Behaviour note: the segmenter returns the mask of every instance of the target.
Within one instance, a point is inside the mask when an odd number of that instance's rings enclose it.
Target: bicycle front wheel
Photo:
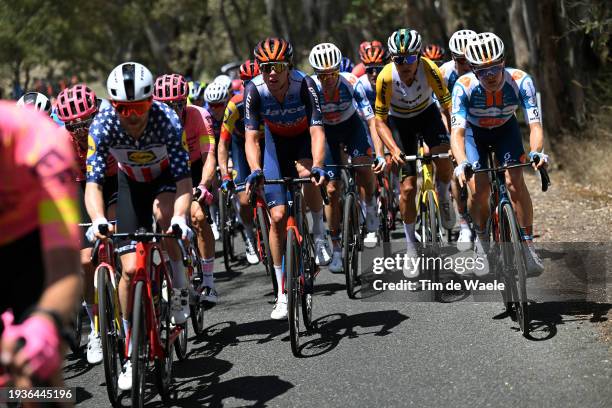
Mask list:
[[[286,247],[285,266],[287,287],[288,313],[289,326],[291,349],[294,356],[299,357],[299,331],[300,297],[299,270],[300,262],[298,258],[300,252],[298,247],[297,238],[293,229],[289,229],[287,235]]]
[[[122,343],[119,339],[120,330],[116,326],[116,322],[115,317],[118,311],[117,306],[114,301],[115,295],[113,286],[109,279],[110,271],[107,267],[101,266],[97,271],[97,281],[99,328],[101,338],[105,379],[108,397],[110,402],[113,407],[119,407],[117,382],[119,374],[121,371],[123,361],[120,357],[123,353]]]
[[[260,258],[265,266],[267,275],[270,277],[272,284],[274,296],[276,296],[278,292],[278,285],[276,278],[270,249],[269,236],[269,232],[270,224],[268,216],[263,207],[257,207],[256,211],[257,217],[258,231],[257,229]]]
[[[231,228],[231,213],[230,209],[231,203],[229,202],[230,198],[227,192],[221,191],[219,202],[220,221],[221,237],[223,248],[223,258],[225,267],[228,272],[231,270],[231,261],[234,257],[232,233]]]
[[[356,279],[358,264],[358,236],[359,232],[358,227],[358,217],[356,209],[357,204],[355,194],[349,193],[344,199],[342,238],[342,254],[343,268],[345,275],[347,295],[351,299],[355,299],[355,293]]]
[[[437,208],[433,191],[428,191],[426,200],[427,204],[427,210],[425,216],[427,232],[426,236],[427,240],[428,251],[432,257],[436,257],[440,256],[440,226],[438,223],[438,208]],[[432,266],[428,271],[430,280],[432,284],[432,288],[435,288],[440,281],[440,265],[434,261]],[[434,289],[430,292],[432,301],[438,301],[438,291]]]
[[[523,243],[521,237],[521,232],[517,222],[515,214],[510,204],[505,204],[502,208],[502,214],[506,230],[504,235],[505,241],[503,245],[504,272],[507,276],[507,280],[512,284],[513,305],[520,328],[524,336],[529,336],[530,324],[526,283],[526,264]]]
[[[147,337],[146,316],[146,309],[144,291],[145,291],[144,282],[140,281],[136,283],[134,291],[132,319],[132,331],[131,335],[132,349],[131,361],[132,367],[132,387],[131,394],[133,407],[143,407],[144,403],[146,387],[146,379],[149,363],[149,345]]]

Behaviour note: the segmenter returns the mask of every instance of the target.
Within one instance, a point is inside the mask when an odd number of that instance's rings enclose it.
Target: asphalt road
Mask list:
[[[222,261],[216,264],[216,278],[220,296],[220,303],[206,315],[206,334],[190,339],[188,360],[175,363],[172,406],[185,407],[277,406],[281,407],[344,406],[484,407],[517,406],[558,407],[612,407],[612,358],[607,345],[600,341],[594,323],[605,315],[609,307],[587,302],[537,303],[531,306],[534,323],[534,339],[523,338],[516,323],[507,318],[493,319],[502,311],[500,303],[464,301],[452,303],[431,303],[406,301],[349,300],[346,294],[343,275],[333,275],[325,267],[317,278],[314,316],[319,330],[301,337],[303,358],[295,358],[290,351],[287,322],[270,320],[272,295],[268,278],[262,266],[249,267],[238,261],[231,271],[223,271]],[[86,407],[108,406],[102,365],[88,366],[84,358],[70,355],[66,360],[65,375],[68,385],[77,387],[78,406]],[[151,398],[147,406],[163,406],[150,383]],[[554,269],[554,259],[545,259],[547,272]],[[131,402],[127,396],[123,401],[127,406]],[[222,249],[217,242],[218,257]]]

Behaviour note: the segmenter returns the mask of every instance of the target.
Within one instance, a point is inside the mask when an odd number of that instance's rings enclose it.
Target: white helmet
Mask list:
[[[315,71],[325,71],[338,69],[340,66],[342,58],[341,52],[338,47],[331,43],[322,43],[315,46],[311,51],[309,57],[309,62]]]
[[[112,70],[107,80],[107,90],[109,95],[109,99],[115,101],[137,101],[149,98],[153,92],[153,77],[150,71],[144,65],[134,62],[127,62],[119,65]]]
[[[415,30],[407,28],[409,29],[400,29],[394,32],[389,36],[387,44],[388,45],[388,49],[391,55],[401,55],[418,53],[421,49],[422,42],[420,34]]]
[[[232,79],[227,75],[221,74],[223,75],[219,75],[211,82],[215,82],[223,84],[229,89],[231,87],[232,83]]]
[[[465,48],[469,40],[477,35],[476,31],[470,30],[459,30],[454,33],[451,37],[449,43],[449,48],[452,54],[459,56],[464,56],[465,52]]]
[[[228,88],[225,83],[221,82],[213,82],[207,86],[204,92],[204,98],[206,102],[211,103],[218,103],[226,101],[229,97]]]
[[[500,61],[504,59],[504,46],[503,42],[496,34],[488,32],[480,33],[470,39],[467,44],[465,50],[465,57],[472,66],[476,67],[494,62]]]
[[[51,103],[49,99],[44,94],[37,92],[27,92],[17,101],[16,105],[19,106],[32,105],[37,111],[45,112],[50,115],[51,113]]]

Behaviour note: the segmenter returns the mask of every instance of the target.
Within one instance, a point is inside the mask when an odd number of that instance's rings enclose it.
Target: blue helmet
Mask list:
[[[352,72],[354,65],[352,61],[347,57],[343,57],[341,60],[340,67],[340,72]]]

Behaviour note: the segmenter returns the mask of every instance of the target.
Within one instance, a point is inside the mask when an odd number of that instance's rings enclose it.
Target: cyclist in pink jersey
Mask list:
[[[212,188],[216,167],[215,140],[212,119],[207,110],[194,105],[187,105],[187,99],[189,90],[188,85],[184,77],[178,74],[159,76],[155,81],[154,94],[154,99],[167,104],[176,112],[183,126],[183,141],[188,147],[194,193],[199,190],[200,198],[198,202],[193,202],[191,208],[191,218],[192,224],[197,233],[199,250],[202,255],[203,286],[199,288],[201,301],[214,305],[217,301],[217,293],[215,289],[213,273],[215,253],[213,232],[207,221],[202,208],[202,204],[209,205],[214,197],[208,190]]]
[[[75,179],[78,185],[79,204],[81,211],[80,223],[91,223],[85,207],[85,199],[87,144],[87,137],[90,125],[98,111],[98,100],[94,92],[84,84],[78,84],[60,92],[57,98],[57,115],[70,134],[72,143],[77,155],[78,168]],[[95,329],[93,308],[94,300],[94,271],[96,265],[92,264],[93,228],[87,229],[81,228],[82,235],[81,248],[81,263],[84,274],[84,291],[85,309],[90,320],[91,331],[88,337],[87,354],[87,360],[89,364],[99,364],[103,358],[100,334]],[[107,165],[103,187],[103,196],[107,213],[111,219],[115,219],[116,215],[117,185],[117,162],[110,154],[107,159]]]
[[[31,387],[34,379],[56,386],[61,384],[62,338],[66,332],[65,326],[72,319],[80,295],[79,234],[77,224],[79,217],[75,183],[73,181],[74,155],[68,134],[42,113],[29,109],[21,109],[10,102],[0,101],[0,232],[0,259],[4,264],[20,262],[22,267],[15,270],[6,269],[2,277],[2,294],[0,298],[0,312],[2,319],[0,326],[0,388],[10,382],[19,387]],[[3,374],[3,369],[12,374],[10,378]],[[23,346],[17,346],[24,340]]]

